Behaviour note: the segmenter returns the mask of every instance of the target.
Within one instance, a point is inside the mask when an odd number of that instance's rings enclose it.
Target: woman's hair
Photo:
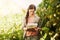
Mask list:
[[[28,23],[29,11],[29,9],[34,9],[34,12],[36,10],[36,6],[32,4],[30,5],[29,5],[26,16],[26,25]]]

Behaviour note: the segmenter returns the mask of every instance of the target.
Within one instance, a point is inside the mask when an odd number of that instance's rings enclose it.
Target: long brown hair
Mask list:
[[[34,9],[34,12],[36,10],[36,6],[32,4],[30,5],[29,5],[26,16],[26,25],[28,23],[29,11],[29,9]]]

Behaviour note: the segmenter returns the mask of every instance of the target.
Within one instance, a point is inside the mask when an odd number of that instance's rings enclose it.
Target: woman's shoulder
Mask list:
[[[35,15],[35,22],[38,22],[40,19],[41,18],[37,15]]]
[[[36,14],[35,13],[35,18],[38,19],[40,19],[40,17]]]
[[[22,23],[25,23],[26,21],[25,17],[23,18],[22,19]]]

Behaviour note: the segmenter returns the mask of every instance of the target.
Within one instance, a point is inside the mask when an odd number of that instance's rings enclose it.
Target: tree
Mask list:
[[[43,0],[43,2],[41,4],[39,4],[36,12],[41,19],[41,26],[42,28],[48,28],[49,30],[47,31],[47,35],[48,33],[51,33],[51,34],[49,34],[51,37],[57,33],[59,34],[60,33],[60,0]],[[58,37],[57,40],[59,40]],[[51,34],[53,34],[51,35]],[[46,30],[45,31],[46,31]],[[45,38],[46,39],[46,38]]]

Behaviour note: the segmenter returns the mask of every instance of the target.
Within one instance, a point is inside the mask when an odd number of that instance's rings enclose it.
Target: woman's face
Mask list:
[[[29,9],[29,16],[33,15],[35,10],[33,9]]]

